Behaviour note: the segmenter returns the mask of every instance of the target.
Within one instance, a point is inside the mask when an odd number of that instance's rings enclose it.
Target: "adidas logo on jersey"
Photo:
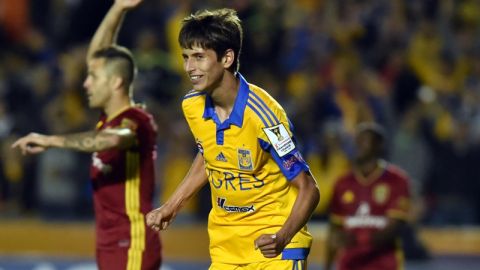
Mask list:
[[[227,162],[227,160],[223,153],[221,152],[217,155],[216,160],[218,161]]]

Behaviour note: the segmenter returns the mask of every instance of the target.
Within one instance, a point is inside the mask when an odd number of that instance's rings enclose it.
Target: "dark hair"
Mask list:
[[[385,138],[386,136],[384,128],[380,125],[374,122],[361,122],[357,127],[357,135],[358,135],[364,132],[368,132],[371,133],[374,137],[375,141],[379,143],[383,143],[385,142]]]
[[[129,89],[134,80],[136,76],[137,71],[134,59],[131,52],[127,48],[119,46],[111,46],[99,50],[94,53],[92,57],[95,58],[104,58],[106,62],[106,67],[112,72],[122,77],[124,81],[126,88]]]
[[[182,22],[182,26],[178,40],[181,47],[190,49],[194,46],[199,46],[205,49],[211,49],[215,51],[219,59],[224,56],[225,52],[229,49],[234,50],[234,61],[229,70],[235,73],[239,68],[239,58],[242,46],[243,32],[240,19],[239,19],[235,10],[225,8],[211,11],[207,10],[198,11],[184,18]]]

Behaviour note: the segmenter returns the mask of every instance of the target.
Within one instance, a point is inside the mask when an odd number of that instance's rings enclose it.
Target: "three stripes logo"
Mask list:
[[[217,155],[216,160],[218,161],[227,162],[227,160],[223,153],[221,152]]]

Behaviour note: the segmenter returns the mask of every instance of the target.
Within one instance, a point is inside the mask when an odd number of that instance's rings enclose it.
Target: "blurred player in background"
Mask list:
[[[130,50],[116,45],[117,35],[127,10],[135,7],[143,0],[116,0],[97,30],[90,44],[87,57],[88,75],[84,83],[90,108],[102,108],[102,114],[95,130],[77,134],[49,136],[33,133],[17,140],[11,147],[19,147],[24,154],[38,154],[52,147],[62,148],[92,153],[91,177],[94,193],[94,206],[96,222],[96,254],[98,267],[102,270],[108,269],[115,270],[128,269],[159,270],[161,262],[161,246],[158,233],[145,225],[145,214],[152,210],[152,204],[154,188],[154,160],[156,156],[156,126],[151,115],[134,104],[132,97],[133,91],[132,85],[137,71]]]
[[[335,260],[339,270],[353,269],[386,270],[403,269],[403,256],[400,241],[401,233],[408,216],[410,196],[409,185],[409,179],[401,169],[387,162],[381,158],[384,153],[385,145],[384,131],[379,125],[372,123],[363,123],[358,126],[355,141],[357,149],[354,169],[336,182],[330,208],[331,212],[329,234],[327,240],[327,252],[325,269],[331,269]]]
[[[309,168],[296,147],[291,125],[283,108],[264,90],[247,82],[238,72],[243,33],[240,21],[235,11],[229,8],[211,11],[201,11],[184,18],[179,37],[185,70],[194,88],[185,95],[182,106],[184,114],[196,141],[199,151],[189,171],[177,189],[164,205],[148,214],[146,223],[158,230],[165,229],[173,220],[185,202],[206,184],[210,183],[212,206],[208,226],[210,241],[211,269],[267,269],[278,270],[305,269],[312,238],[305,226],[319,200],[319,192],[314,178],[310,175]]]

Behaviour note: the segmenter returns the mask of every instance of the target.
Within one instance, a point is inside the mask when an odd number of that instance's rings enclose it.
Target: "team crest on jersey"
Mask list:
[[[268,127],[263,129],[269,140],[271,144],[279,156],[282,157],[289,153],[295,149],[295,145],[286,128],[283,124],[280,124],[272,127]]]
[[[238,153],[237,151],[238,156],[238,160],[239,168],[242,170],[253,170],[253,164],[250,150],[246,149],[238,149]]]
[[[341,198],[342,202],[346,204],[349,204],[353,202],[355,198],[354,193],[350,190],[346,190],[348,191],[344,192]]]
[[[197,139],[196,141],[196,145],[198,149],[198,150],[202,155],[204,154],[204,150],[200,140]]]
[[[373,198],[376,203],[380,204],[384,204],[387,200],[390,194],[390,190],[388,186],[385,184],[380,184],[376,186],[373,191]]]

